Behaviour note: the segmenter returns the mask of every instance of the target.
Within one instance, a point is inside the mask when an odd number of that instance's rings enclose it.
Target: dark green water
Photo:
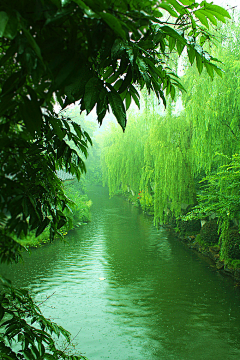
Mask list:
[[[116,197],[109,200],[107,190],[97,187],[89,189],[89,197],[93,200],[92,213],[93,222],[69,234],[66,243],[58,241],[50,245],[33,251],[31,256],[26,259],[25,263],[3,270],[16,285],[27,287],[39,302],[52,295],[41,307],[44,314],[63,326],[75,336],[76,348],[92,360],[104,359],[121,360],[213,360],[240,360],[240,293],[231,280],[216,272],[209,262],[189,250],[165,229],[158,230],[152,226],[152,219],[145,216],[123,199]]]

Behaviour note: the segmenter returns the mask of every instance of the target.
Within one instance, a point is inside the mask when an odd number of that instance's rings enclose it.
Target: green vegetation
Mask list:
[[[67,210],[72,204],[65,193],[62,181],[57,177],[56,170],[62,170],[76,176],[78,181],[86,169],[84,161],[88,154],[88,147],[92,142],[88,132],[65,109],[73,103],[79,102],[79,111],[89,113],[96,107],[97,122],[101,125],[107,112],[111,110],[123,130],[126,126],[126,112],[133,100],[139,106],[139,89],[147,88],[148,93],[153,92],[166,106],[166,96],[170,94],[173,100],[178,89],[184,89],[171,63],[185,51],[191,64],[195,63],[200,74],[204,69],[212,79],[214,73],[221,75],[222,71],[217,65],[217,61],[209,52],[206,45],[214,41],[209,24],[217,25],[217,21],[223,22],[230,17],[227,11],[220,7],[203,1],[199,4],[190,0],[170,1],[128,0],[124,1],[60,0],[2,0],[0,6],[0,75],[1,81],[0,104],[0,161],[1,165],[0,182],[0,262],[18,261],[22,247],[17,239],[34,231],[37,237],[49,228],[51,241],[57,235],[61,235],[61,229],[69,228],[80,214],[80,209],[76,207],[72,214]],[[1,296],[0,316],[2,332],[0,341],[1,357],[8,359],[79,359],[84,357],[67,355],[65,351],[58,351],[51,334],[62,334],[69,342],[69,333],[43,317],[26,291],[13,289],[10,284],[6,284],[6,290]],[[160,195],[160,185],[166,197],[167,192],[164,180],[152,189],[152,155],[148,154],[146,177],[142,177],[140,163],[133,161],[132,155],[142,154],[143,147],[139,141],[139,148],[127,158],[126,171],[133,169],[134,175],[128,175],[134,189],[138,187],[138,177],[143,183],[143,189],[152,196],[152,190]],[[161,213],[169,204],[171,199],[157,205],[157,196],[154,201],[156,220],[163,218]],[[147,133],[138,122],[134,125],[139,137],[147,141]],[[186,158],[176,145],[178,159],[185,165]],[[10,345],[16,340],[22,346],[14,351]],[[189,163],[181,171],[190,176]],[[190,194],[192,190],[184,185],[181,191]],[[56,100],[62,110],[57,114],[55,108]],[[156,168],[155,177],[159,177],[160,168]],[[112,192],[118,189],[116,184],[111,186]],[[177,192],[173,186],[172,193],[176,197]],[[171,134],[165,140],[171,143]],[[164,155],[170,160],[171,152]],[[145,121],[145,129],[149,127],[149,122]],[[115,181],[110,171],[108,177]],[[128,138],[136,139],[136,133]],[[118,150],[113,157],[119,158]],[[152,132],[153,141],[158,141]],[[109,141],[114,141],[111,133]],[[185,145],[189,139],[185,135]],[[174,208],[170,206],[171,213]]]
[[[239,189],[240,150],[239,145],[240,132],[239,83],[239,30],[239,21],[237,13],[234,18],[235,22],[215,28],[215,35],[221,44],[214,48],[215,55],[224,62],[224,72],[221,78],[209,78],[207,71],[203,70],[201,78],[197,66],[189,67],[183,59],[184,71],[182,81],[188,91],[184,94],[178,94],[176,103],[168,106],[168,112],[164,114],[161,107],[143,92],[142,101],[143,111],[139,116],[132,112],[124,136],[120,135],[118,129],[113,127],[112,132],[107,134],[103,141],[102,162],[104,181],[108,184],[111,196],[120,191],[123,193],[146,194],[146,201],[143,195],[139,200],[139,204],[145,212],[149,203],[154,207],[154,219],[156,225],[169,223],[177,226],[178,230],[190,234],[187,228],[193,225],[192,234],[200,231],[198,221],[198,229],[194,228],[193,222],[199,219],[208,221],[201,230],[201,242],[207,246],[217,244],[221,246],[220,256],[222,260],[228,262],[238,256],[239,247],[238,238],[240,214]],[[209,221],[213,217],[217,218],[215,222]]]
[[[87,195],[83,195],[81,192],[78,181],[75,179],[68,182],[65,182],[64,187],[64,191],[66,195],[73,203],[70,209],[66,209],[69,218],[69,222],[71,222],[73,228],[79,227],[80,226],[85,223],[89,222],[91,218],[90,213],[90,208],[92,204],[91,200],[88,200]],[[68,228],[65,229],[68,230]]]
[[[219,238],[218,229],[218,225],[216,220],[211,220],[207,222],[206,222],[201,229],[200,233],[201,237],[201,238],[205,244],[209,246],[218,244]]]
[[[1,358],[13,360],[18,359],[34,359],[38,360],[43,359],[50,360],[57,359],[78,360],[83,359],[87,360],[87,358],[81,355],[69,355],[66,349],[71,343],[70,333],[52,321],[45,318],[42,314],[39,308],[33,301],[27,290],[14,288],[9,281],[0,277],[1,285],[4,289],[0,297],[0,313],[4,321],[1,323],[0,344],[0,350]],[[56,340],[63,338],[67,344],[63,350],[59,347]]]
[[[139,90],[145,86],[148,92],[152,92],[165,104],[168,93],[174,99],[177,89],[184,90],[182,85],[171,62],[185,50],[191,64],[196,63],[199,74],[205,69],[209,76],[222,73],[215,58],[207,51],[207,44],[214,41],[208,26],[211,22],[216,27],[217,20],[224,21],[231,16],[221,7],[204,2],[200,4],[190,1],[159,3],[155,0],[117,2],[107,1],[61,1],[52,0],[18,1],[2,1],[0,6],[1,26],[1,92],[0,99],[1,135],[0,139],[2,172],[1,177],[2,190],[1,207],[1,262],[18,257],[19,247],[13,239],[12,234],[19,236],[33,230],[39,235],[49,225],[51,240],[68,221],[64,211],[68,203],[55,172],[59,168],[79,177],[86,170],[82,157],[86,157],[88,144],[92,142],[87,132],[73,119],[66,117],[65,112],[55,113],[54,104],[56,99],[62,109],[79,100],[79,111],[86,111],[88,115],[96,105],[97,121],[101,124],[107,112],[111,109],[122,129],[126,128],[126,111],[133,100],[139,106]]]
[[[90,199],[89,201],[86,194],[85,196],[82,187],[76,179],[72,179],[63,183],[64,192],[67,197],[71,202],[71,208],[67,208],[63,211],[68,215],[68,227],[66,225],[59,230],[62,236],[67,235],[68,231],[74,228],[78,228],[78,227],[91,221],[91,215],[90,210],[92,203]],[[33,231],[26,235],[24,234],[20,237],[15,240],[26,248],[33,247],[37,247],[50,242],[50,230],[48,226],[37,238]]]

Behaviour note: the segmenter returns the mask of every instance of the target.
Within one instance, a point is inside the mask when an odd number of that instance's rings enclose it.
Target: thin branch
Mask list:
[[[38,304],[38,306],[42,305],[42,304],[48,300],[48,299],[54,295],[56,291],[54,292],[45,299],[45,300]]]
[[[75,339],[78,335],[82,329],[81,327],[80,329],[71,341],[71,343],[70,341],[64,349],[63,352],[65,352],[67,348],[68,348],[70,344],[72,344]]]

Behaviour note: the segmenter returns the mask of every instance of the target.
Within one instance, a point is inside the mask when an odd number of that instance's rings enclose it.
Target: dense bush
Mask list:
[[[235,259],[240,259],[240,236],[239,229],[237,228],[232,228],[231,230],[230,228],[226,236],[225,247],[226,255],[228,258]]]
[[[70,218],[72,223],[72,227],[77,227],[83,223],[86,223],[90,221],[90,208],[92,204],[92,200],[88,200],[87,195],[82,194],[84,191],[81,186],[77,181],[76,179],[71,181],[64,184],[64,189],[65,193],[71,201],[73,201],[70,212],[67,209],[67,214],[69,218]]]
[[[187,221],[179,220],[177,224],[180,231],[186,233],[190,233],[199,232],[201,229],[201,224],[200,220],[196,219]]]
[[[216,220],[211,220],[204,224],[204,225],[201,229],[200,234],[203,241],[208,245],[214,245],[218,244],[219,239],[218,228],[218,224]]]

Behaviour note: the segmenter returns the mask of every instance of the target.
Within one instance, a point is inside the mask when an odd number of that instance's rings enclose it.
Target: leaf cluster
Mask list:
[[[235,218],[239,220],[240,214],[240,203],[239,199],[240,189],[239,183],[240,177],[240,154],[235,154],[228,160],[228,164],[221,166],[217,171],[206,176],[201,182],[204,184],[198,197],[198,205],[187,215],[186,219],[192,217],[203,218],[213,213],[224,222],[229,223],[229,221]]]
[[[46,318],[42,314],[39,308],[34,302],[27,290],[13,288],[10,281],[0,277],[3,288],[0,295],[0,349],[1,359],[22,360],[53,360],[57,359],[74,360],[86,359],[86,357],[79,355],[68,355],[65,350],[58,349],[56,342],[53,337],[54,334],[57,339],[62,337],[66,340],[67,344],[71,343],[70,333],[60,326]],[[12,346],[17,343],[17,345]]]

